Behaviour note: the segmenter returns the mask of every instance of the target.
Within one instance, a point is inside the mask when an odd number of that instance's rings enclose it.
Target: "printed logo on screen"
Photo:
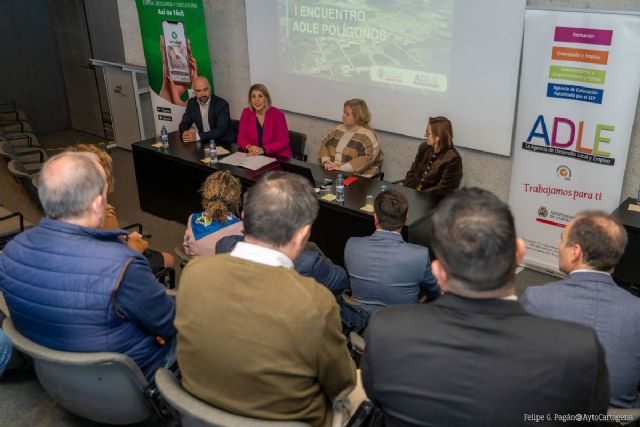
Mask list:
[[[178,35],[174,30],[171,34],[171,35],[174,40],[178,38]]]
[[[571,180],[572,173],[570,168],[564,165],[560,165],[556,170],[557,176],[566,180]]]
[[[541,217],[545,217],[545,219],[548,215],[548,209],[544,206],[540,206],[540,207],[538,210],[538,216]]]

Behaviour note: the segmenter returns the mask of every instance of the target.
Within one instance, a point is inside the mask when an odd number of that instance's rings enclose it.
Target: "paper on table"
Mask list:
[[[326,201],[331,202],[335,200],[336,200],[336,196],[334,194],[328,193],[321,197],[321,199]]]
[[[638,212],[640,212],[640,205],[635,204],[631,203],[628,207],[628,210]]]
[[[254,156],[249,156],[245,153],[241,152],[237,152],[218,161],[218,162],[232,165],[239,166],[252,170],[256,170],[266,165],[276,161],[275,159],[260,155]]]
[[[372,212],[374,211],[374,206],[370,204],[366,204],[360,208],[360,210],[371,213]]]
[[[230,151],[221,146],[217,146],[216,149],[218,156],[221,156],[226,155],[230,153]]]
[[[157,148],[162,147],[162,142],[158,142],[156,143],[155,143],[151,145],[152,147]]]
[[[219,160],[220,163],[224,163],[236,166],[240,166],[242,163],[246,158],[247,157],[245,153],[239,152],[234,153],[229,156],[228,156],[223,159]]]

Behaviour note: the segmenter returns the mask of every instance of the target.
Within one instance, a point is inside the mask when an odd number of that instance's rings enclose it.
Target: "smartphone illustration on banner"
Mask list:
[[[170,79],[176,82],[190,82],[189,58],[187,49],[187,45],[183,23],[178,21],[163,21],[162,23],[166,54],[166,60]]]

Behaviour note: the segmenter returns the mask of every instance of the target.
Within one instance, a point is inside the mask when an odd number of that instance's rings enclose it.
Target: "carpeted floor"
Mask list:
[[[97,426],[101,425],[80,418],[66,411],[53,402],[46,394],[38,382],[33,369],[24,371],[7,371],[0,382],[0,426],[35,427]],[[132,157],[129,151],[117,148],[110,151],[114,164],[114,172],[116,183],[115,192],[109,195],[109,202],[116,208],[120,225],[138,222],[143,224],[145,233],[152,233],[151,247],[173,253],[173,248],[182,244],[184,225],[162,219],[143,212],[140,209]],[[27,220],[33,224],[37,223],[41,215],[35,203],[29,199],[20,186],[8,172],[3,164],[0,168],[0,204],[11,210],[22,212]],[[105,142],[101,138],[70,130],[39,137],[39,143],[53,155],[62,147],[77,143],[96,143]],[[519,269],[516,275],[516,291],[519,296],[528,285],[539,285],[556,279],[549,275],[526,269]],[[143,425],[152,427],[170,426],[174,423],[167,420]],[[180,271],[177,267],[178,279]]]

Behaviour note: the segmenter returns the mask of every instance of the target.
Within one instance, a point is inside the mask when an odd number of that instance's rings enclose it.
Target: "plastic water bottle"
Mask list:
[[[383,183],[382,185],[381,183],[380,190],[381,193],[387,190],[387,185]]]
[[[338,175],[335,182],[336,198],[336,202],[340,203],[344,202],[344,180],[342,174],[338,174]]]
[[[214,164],[218,162],[218,157],[217,148],[215,143],[213,139],[210,142],[209,148],[208,152],[210,160],[210,164]]]
[[[169,143],[168,132],[165,125],[163,125],[161,129],[160,138],[163,148],[167,148],[169,145]]]

